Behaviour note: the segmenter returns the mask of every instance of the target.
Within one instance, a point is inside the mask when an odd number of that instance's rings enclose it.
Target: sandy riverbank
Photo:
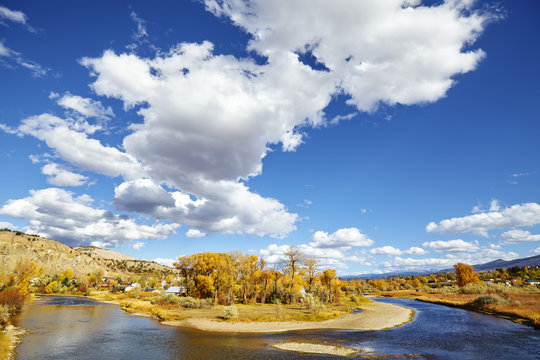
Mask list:
[[[378,302],[373,302],[369,304],[361,307],[363,311],[361,313],[349,314],[340,318],[317,322],[295,321],[273,322],[229,322],[221,321],[205,318],[192,318],[176,321],[165,321],[161,324],[173,326],[192,328],[204,331],[221,332],[262,333],[282,332],[289,331],[315,329],[369,330],[380,330],[401,325],[412,320],[415,312],[411,309],[396,305]]]

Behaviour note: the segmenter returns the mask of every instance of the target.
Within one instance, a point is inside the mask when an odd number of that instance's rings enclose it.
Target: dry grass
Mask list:
[[[349,302],[345,304],[330,304],[326,305],[326,310],[315,313],[305,308],[303,304],[291,305],[280,305],[278,310],[278,305],[270,304],[235,304],[238,310],[238,318],[227,320],[233,322],[285,321],[322,321],[337,318],[347,314],[356,308],[356,304]],[[225,306],[220,305],[216,306],[205,305],[200,308],[195,308],[189,309],[177,304],[172,304],[162,303],[150,304],[149,298],[131,298],[123,294],[114,294],[102,292],[98,293],[93,293],[93,297],[103,300],[114,302],[119,304],[124,311],[131,313],[141,313],[152,316],[162,321],[168,321],[181,320],[191,318],[203,318],[223,320],[223,313]]]
[[[503,295],[510,300],[510,304],[499,304],[479,305],[472,303],[480,294],[465,294],[459,293],[444,295],[446,294],[430,294],[422,292],[408,291],[402,291],[382,292],[380,295],[388,297],[410,297],[419,300],[443,305],[447,305],[465,308],[471,310],[509,319],[519,323],[531,325],[536,328],[540,328],[540,294],[536,293],[526,293],[521,289],[517,289],[507,292]],[[501,292],[488,291],[488,294],[496,294]]]
[[[8,359],[8,358],[10,351],[11,338],[4,332],[0,330],[0,359],[5,360],[3,359]]]

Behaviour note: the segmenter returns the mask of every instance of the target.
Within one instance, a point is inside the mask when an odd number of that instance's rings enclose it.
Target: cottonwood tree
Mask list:
[[[305,258],[300,249],[296,247],[289,246],[284,252],[285,260],[285,268],[288,273],[290,277],[287,282],[287,287],[289,291],[289,302],[292,303],[296,302],[296,295],[294,290],[295,284],[296,286],[295,277],[296,273],[299,269],[302,262]]]
[[[319,268],[319,260],[315,258],[306,258],[303,262],[304,267],[306,271],[305,274],[306,274],[306,278],[305,279],[307,283],[308,287],[307,292],[311,293],[312,288],[315,277],[317,272]]]
[[[476,283],[480,282],[478,275],[474,271],[473,266],[466,264],[462,263],[458,263],[454,265],[456,275],[457,279],[457,284],[460,288],[470,283]]]

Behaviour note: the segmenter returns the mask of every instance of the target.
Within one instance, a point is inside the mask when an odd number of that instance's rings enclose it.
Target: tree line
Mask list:
[[[290,247],[284,253],[284,261],[278,265],[270,266],[265,260],[254,255],[244,254],[238,251],[223,253],[205,252],[181,257],[173,265],[180,271],[181,277],[180,284],[186,288],[189,295],[196,298],[212,298],[215,304],[229,305],[237,301],[244,303],[256,302],[263,303],[296,303],[306,293],[312,294],[324,303],[337,302],[347,284],[337,279],[335,269],[321,269],[319,259],[305,257],[298,248]]]

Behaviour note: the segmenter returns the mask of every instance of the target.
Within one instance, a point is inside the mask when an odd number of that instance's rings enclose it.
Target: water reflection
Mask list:
[[[311,359],[316,358],[337,359],[341,357],[294,353],[268,348],[268,344],[284,341],[297,341],[338,344],[372,352],[370,357],[379,358],[386,356],[406,357],[414,354],[423,359],[529,359],[540,358],[538,347],[540,336],[538,331],[509,321],[452,308],[402,299],[386,299],[382,301],[405,305],[414,308],[418,314],[413,322],[397,328],[381,331],[354,331],[316,330],[274,334],[224,334],[195,331],[163,326],[153,319],[128,315],[115,305],[105,304],[82,298],[58,297],[43,297],[28,306],[18,320],[18,325],[32,332],[23,339],[18,351],[18,360],[35,359],[237,359]]]

